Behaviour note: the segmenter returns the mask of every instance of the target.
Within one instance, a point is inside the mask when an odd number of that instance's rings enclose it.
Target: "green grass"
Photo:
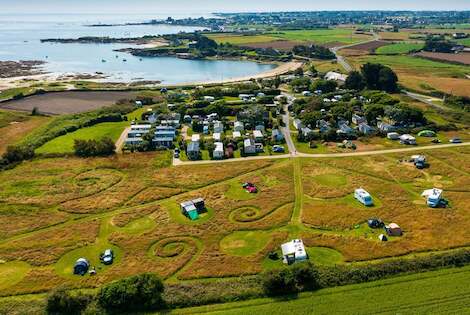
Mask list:
[[[374,314],[382,314],[470,314],[470,309],[468,302],[470,291],[468,284],[470,280],[470,266],[458,269],[450,269],[403,276],[367,283],[319,290],[312,293],[302,293],[296,298],[275,299],[267,298],[231,303],[198,307],[172,311],[173,314],[192,314],[196,313],[213,314],[267,314],[271,315],[282,314]]]
[[[276,37],[263,35],[254,35],[248,36],[238,35],[220,34],[216,34],[210,35],[209,33],[208,37],[214,40],[219,44],[224,43],[229,43],[235,45],[240,45],[252,43],[255,43],[270,42],[278,40]]]
[[[463,39],[457,40],[457,42],[465,46],[470,47],[470,38],[467,38]]]
[[[341,264],[343,261],[343,257],[341,253],[333,249],[324,247],[310,247],[306,249],[309,256],[309,260],[317,265],[332,266],[331,265]]]
[[[228,184],[230,185],[229,189],[225,192],[225,196],[232,199],[237,200],[249,200],[254,198],[258,195],[249,193],[242,187],[242,183],[238,181],[233,181]]]
[[[94,139],[99,139],[104,137],[108,137],[117,142],[117,140],[125,128],[129,124],[126,120],[122,122],[102,123],[93,126],[77,130],[77,131],[58,137],[46,143],[35,151],[39,154],[64,153],[69,153],[73,152],[74,140],[77,139],[87,140]]]
[[[353,30],[349,29],[343,29],[337,28],[335,29],[329,29],[307,30],[302,30],[288,31],[270,34],[271,35],[278,38],[287,40],[298,41],[314,42],[318,44],[324,44],[334,42],[338,42],[348,44],[359,42],[365,40],[370,37],[366,36],[353,34]]]
[[[236,256],[247,256],[256,254],[264,248],[268,243],[271,237],[269,232],[261,231],[237,231],[230,234],[222,239],[220,243],[220,247],[222,251],[228,254]]]
[[[397,44],[388,45],[380,47],[376,50],[376,53],[380,55],[390,55],[407,54],[415,50],[419,50],[423,48],[425,44],[415,43],[395,43]]]

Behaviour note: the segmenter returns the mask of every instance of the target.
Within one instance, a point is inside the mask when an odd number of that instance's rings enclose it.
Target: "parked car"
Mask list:
[[[272,149],[273,149],[273,152],[278,153],[284,153],[285,151],[284,147],[279,145],[274,145]]]
[[[436,138],[431,141],[431,142],[436,144],[441,143],[441,140],[437,138]]]
[[[180,156],[178,152],[175,152],[174,154],[174,158],[178,159]]]
[[[257,193],[257,189],[255,185],[253,183],[247,182],[248,183],[244,183],[242,186],[247,192],[252,193]]]
[[[113,249],[107,249],[101,254],[100,259],[103,264],[108,265],[112,264],[114,259],[114,254],[112,250]]]
[[[453,138],[449,140],[449,142],[455,144],[462,143],[462,140],[459,138]]]

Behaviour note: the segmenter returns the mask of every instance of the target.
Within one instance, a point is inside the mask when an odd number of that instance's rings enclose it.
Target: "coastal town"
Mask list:
[[[162,314],[225,313],[375,314],[380,303],[383,313],[467,313],[469,269],[470,105],[470,14],[466,11],[310,11],[300,12],[217,13],[204,17],[98,20],[85,19],[78,24],[54,23],[11,46],[10,53],[32,47],[30,58],[0,58],[0,281],[0,314]],[[6,29],[5,38],[31,35]]]

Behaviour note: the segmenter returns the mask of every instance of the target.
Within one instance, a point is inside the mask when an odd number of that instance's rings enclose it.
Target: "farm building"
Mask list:
[[[244,153],[247,154],[254,154],[256,153],[256,149],[255,144],[253,140],[254,139],[245,139],[244,142]]]
[[[281,247],[282,255],[283,259],[283,263],[291,265],[297,261],[303,261],[308,259],[308,256],[303,243],[302,240],[296,239],[286,243],[282,244]]]
[[[187,147],[186,153],[188,158],[191,160],[198,160],[200,157],[200,149],[199,142],[190,142],[188,146]]]
[[[194,220],[198,219],[200,214],[206,212],[207,210],[205,206],[205,204],[204,199],[200,198],[184,202],[180,204],[180,207],[182,214],[186,216],[192,220]]]
[[[354,193],[354,198],[366,206],[371,206],[373,205],[373,201],[371,196],[367,191],[362,188],[358,188],[360,189],[356,189]]]
[[[77,275],[82,275],[86,274],[90,266],[90,265],[87,259],[83,258],[79,258],[76,262],[74,266],[74,271],[73,273]]]
[[[400,236],[402,235],[402,231],[400,227],[395,223],[390,223],[390,224],[385,226],[385,229],[388,235],[393,236]]]
[[[224,157],[224,147],[222,142],[216,142],[215,144],[215,148],[213,152],[213,158],[216,159],[223,159]]]
[[[243,122],[237,121],[235,121],[234,126],[234,131],[243,132],[244,130],[244,126]]]
[[[260,142],[262,142],[264,140],[264,136],[262,132],[259,130],[255,130],[254,129],[253,134],[255,141]]]

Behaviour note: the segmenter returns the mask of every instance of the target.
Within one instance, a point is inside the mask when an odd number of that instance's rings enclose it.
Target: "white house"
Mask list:
[[[221,133],[217,133],[219,132],[213,134],[213,139],[218,142],[221,141]]]
[[[193,134],[191,137],[191,142],[199,142],[200,140],[200,135],[198,134]]]
[[[243,132],[244,130],[244,126],[243,122],[237,121],[235,121],[234,124],[234,131]]]
[[[303,126],[303,124],[300,119],[294,119],[293,122],[293,126],[298,130],[302,128]]]
[[[244,153],[247,154],[255,154],[256,152],[256,147],[254,142],[253,139],[245,139],[244,142]]]
[[[308,256],[303,243],[301,239],[295,239],[287,243],[282,244],[281,247],[282,254],[283,258],[283,263],[288,264],[292,264],[296,262],[297,261],[304,261],[308,259]]]
[[[342,74],[337,72],[329,71],[331,72],[327,72],[324,78],[324,79],[328,80],[332,80],[336,81],[345,82],[347,78],[347,75]]]
[[[312,92],[308,91],[303,91],[302,94],[303,96],[308,97],[312,96],[313,95]]]
[[[215,144],[215,148],[213,152],[213,158],[216,159],[223,159],[224,155],[224,147],[222,142],[216,142]]]

